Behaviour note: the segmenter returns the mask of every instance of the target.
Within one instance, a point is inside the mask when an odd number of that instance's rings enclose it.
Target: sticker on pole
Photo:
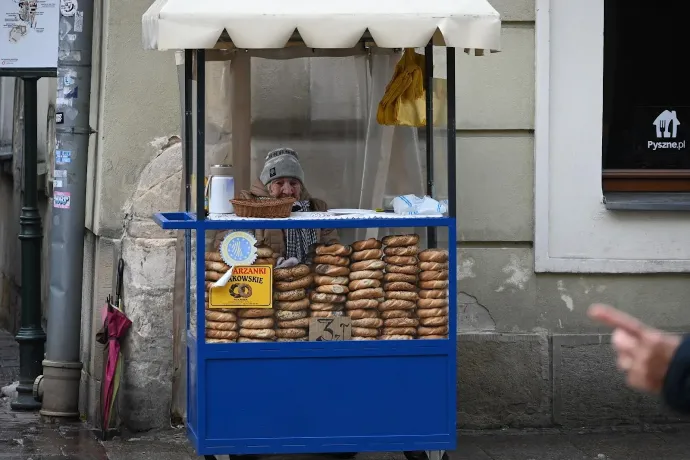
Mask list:
[[[54,192],[53,202],[54,208],[65,209],[69,209],[71,205],[71,200],[69,192]]]
[[[63,16],[68,17],[74,16],[78,9],[78,0],[60,0],[60,11]]]
[[[55,155],[55,161],[57,165],[71,164],[72,155],[72,151],[62,150],[56,150]]]
[[[253,265],[249,266],[234,266],[231,277],[223,287],[211,287],[209,294],[209,309],[264,308],[268,309],[272,308],[273,287],[272,265]]]

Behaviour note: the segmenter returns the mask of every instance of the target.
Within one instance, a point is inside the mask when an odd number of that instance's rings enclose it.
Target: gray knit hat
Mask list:
[[[260,175],[261,182],[266,185],[275,180],[282,178],[295,178],[304,184],[304,172],[299,162],[298,153],[289,148],[279,148],[269,152],[266,157],[264,167]]]

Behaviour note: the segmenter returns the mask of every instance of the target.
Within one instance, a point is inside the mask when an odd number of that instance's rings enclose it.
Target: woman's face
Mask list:
[[[282,178],[269,183],[268,189],[270,196],[274,198],[280,198],[293,197],[298,200],[300,199],[302,191],[302,185],[299,180],[292,178]]]

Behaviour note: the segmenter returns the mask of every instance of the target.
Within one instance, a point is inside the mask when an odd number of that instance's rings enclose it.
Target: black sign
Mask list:
[[[58,124],[63,124],[64,122],[64,113],[62,112],[56,112],[55,117],[55,123]]]

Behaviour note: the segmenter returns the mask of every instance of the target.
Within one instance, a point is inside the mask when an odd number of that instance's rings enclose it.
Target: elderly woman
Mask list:
[[[259,178],[251,187],[250,191],[241,193],[244,199],[278,198],[293,197],[297,200],[293,206],[293,212],[324,211],[328,209],[327,205],[324,201],[311,197],[304,186],[304,173],[299,161],[298,155],[294,150],[287,148],[279,148],[268,153],[265,160],[265,164]],[[255,236],[258,240],[270,245],[274,252],[285,259],[295,258],[301,264],[306,260],[312,245],[318,243],[338,242],[339,238],[336,229],[268,229],[255,231]]]

